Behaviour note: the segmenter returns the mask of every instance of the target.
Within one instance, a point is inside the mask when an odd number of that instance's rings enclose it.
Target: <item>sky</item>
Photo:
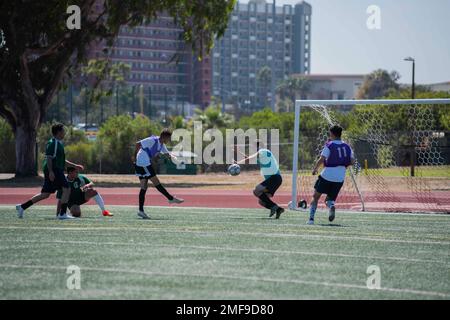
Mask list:
[[[410,56],[416,59],[416,82],[420,84],[427,84],[450,81],[450,0],[306,0],[312,5],[311,66],[311,74],[337,73],[342,74],[365,74],[379,68],[398,71],[401,76],[400,83],[410,83],[412,70],[411,62],[406,62],[402,59]],[[366,11],[371,4],[380,7],[380,20],[381,24],[379,30],[371,30],[366,26],[369,15]],[[277,5],[288,4],[295,4],[301,0],[277,0]],[[240,0],[240,2],[249,2],[246,0]]]

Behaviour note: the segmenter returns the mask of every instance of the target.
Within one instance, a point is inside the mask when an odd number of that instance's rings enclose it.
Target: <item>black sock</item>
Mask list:
[[[144,206],[146,191],[146,189],[140,189],[139,198],[139,211],[143,212],[144,210]]]
[[[268,204],[262,200],[260,198],[259,203],[260,205],[268,209],[269,209],[273,208]]]
[[[62,215],[66,214],[67,209],[68,205],[67,203],[63,203],[65,204],[61,204],[60,215]]]
[[[163,184],[158,184],[160,185],[155,186],[158,191],[162,194],[169,200],[173,200],[174,197],[168,193],[166,189],[161,185]]]
[[[263,201],[263,202],[268,205],[267,206],[266,208],[272,209],[271,208],[277,205],[268,197],[266,193],[262,193],[259,197],[259,199]]]
[[[26,203],[21,204],[22,209],[25,210],[34,204],[33,203],[30,199],[29,201],[25,202]]]

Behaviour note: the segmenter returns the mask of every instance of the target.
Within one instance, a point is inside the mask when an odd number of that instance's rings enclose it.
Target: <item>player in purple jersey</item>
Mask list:
[[[329,129],[329,140],[324,147],[320,157],[314,166],[312,174],[316,175],[320,166],[323,165],[324,167],[317,180],[314,187],[315,190],[311,204],[310,211],[310,217],[308,222],[309,226],[314,224],[314,218],[319,200],[323,193],[327,195],[326,204],[329,209],[329,221],[332,222],[335,218],[335,202],[344,183],[346,171],[347,167],[355,163],[353,152],[349,145],[345,143],[341,140],[342,131],[343,129],[339,126],[335,125]]]

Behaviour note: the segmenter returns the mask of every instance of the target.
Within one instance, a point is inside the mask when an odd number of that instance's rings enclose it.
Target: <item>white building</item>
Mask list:
[[[426,85],[433,91],[450,91],[450,81],[446,82],[444,82],[432,84]]]
[[[359,89],[363,83],[365,75],[361,74],[310,74],[308,75],[298,75],[296,76],[306,78],[310,83],[310,90],[302,95],[302,100],[323,100],[327,99],[340,100],[344,100],[355,99]]]

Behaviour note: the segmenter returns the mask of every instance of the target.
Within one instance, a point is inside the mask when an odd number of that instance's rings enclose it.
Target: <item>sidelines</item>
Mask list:
[[[230,280],[260,282],[258,281],[277,283],[304,284],[305,285],[320,286],[351,289],[371,290],[365,286],[353,284],[324,282],[296,279],[280,279],[263,277],[239,276],[226,275],[175,273],[156,272],[124,269],[106,268],[82,267],[83,270],[98,272],[105,272],[118,273],[133,274],[149,276],[180,277],[187,277],[208,278]],[[371,289],[374,291],[380,291],[410,294],[445,298],[449,298],[450,294],[439,292],[396,288],[382,287],[378,289]],[[23,265],[5,264],[0,264],[0,268],[21,269],[61,270],[65,271],[68,267],[58,266]]]
[[[202,246],[176,245],[168,245],[160,244],[156,247],[171,248],[196,249],[216,251],[227,251],[250,252],[272,253],[277,254],[307,255],[314,256],[323,256],[327,257],[329,256],[347,258],[354,258],[358,259],[362,258],[411,262],[432,263],[439,263],[448,264],[446,261],[426,259],[428,260],[410,258],[379,256],[356,255],[341,253],[328,253],[318,252],[298,251],[280,250],[253,248],[240,248],[224,247]],[[94,245],[117,246],[137,246],[150,247],[154,248],[156,245],[144,243],[135,244],[137,243],[109,242],[111,241],[103,242],[81,241],[60,240],[50,241],[39,241],[39,242],[28,240],[20,240],[20,243],[49,244],[53,244],[57,243],[61,244],[82,245]],[[17,240],[2,240],[2,243],[10,242],[17,243]]]
[[[64,231],[85,230],[83,231],[92,230],[130,230],[154,232],[169,233],[182,233],[208,235],[240,235],[245,236],[266,237],[293,238],[323,240],[323,241],[330,240],[345,240],[354,241],[354,240],[378,242],[395,243],[423,244],[430,245],[450,245],[450,241],[420,241],[396,239],[373,238],[367,237],[334,236],[314,235],[289,234],[283,233],[268,233],[225,231],[221,232],[217,231],[212,232],[210,231],[196,231],[183,229],[177,230],[169,230],[162,228],[153,228],[139,227],[135,228],[131,227],[84,227],[38,227],[16,226],[0,226],[0,229],[7,229],[11,230],[18,229],[43,230],[57,230]]]

